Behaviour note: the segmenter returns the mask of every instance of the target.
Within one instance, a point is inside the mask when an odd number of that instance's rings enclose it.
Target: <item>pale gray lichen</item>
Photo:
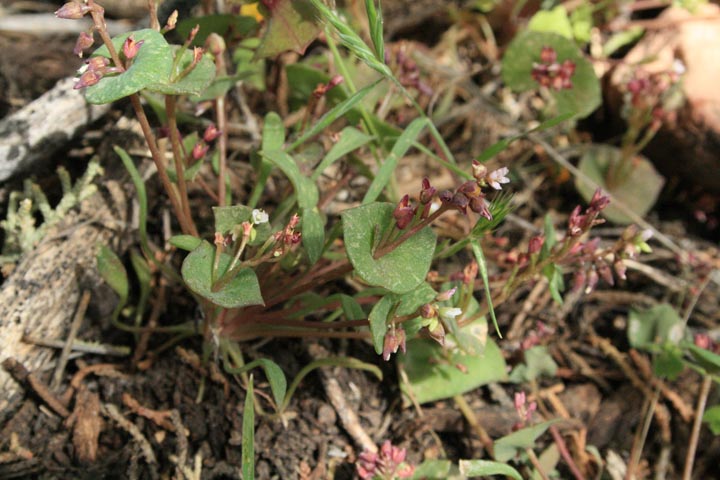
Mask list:
[[[103,169],[96,160],[91,160],[85,172],[73,185],[69,174],[64,167],[59,167],[57,171],[63,192],[62,198],[54,208],[50,205],[46,196],[37,184],[29,180],[25,180],[24,191],[15,191],[10,194],[6,219],[0,222],[0,227],[5,231],[5,240],[0,258],[0,263],[7,263],[17,260],[21,255],[30,251],[43,239],[49,229],[65,217],[68,212],[97,191],[97,186],[92,182],[96,177],[103,174]],[[42,222],[37,226],[36,211],[42,215]]]

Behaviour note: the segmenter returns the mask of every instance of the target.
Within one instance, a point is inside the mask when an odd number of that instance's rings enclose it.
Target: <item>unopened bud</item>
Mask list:
[[[80,34],[76,42],[73,52],[77,56],[82,57],[84,50],[92,46],[94,42],[93,36],[83,30]]]
[[[80,76],[78,80],[74,86],[74,89],[79,89],[88,87],[94,85],[98,83],[103,76],[99,73],[89,69]]]
[[[209,150],[209,146],[203,142],[198,142],[193,148],[192,152],[192,156],[194,160],[199,160],[203,158]]]
[[[122,47],[123,53],[126,59],[130,59],[134,58],[137,54],[140,48],[144,42],[144,40],[136,41],[134,40],[133,35],[129,35],[126,39]]]
[[[206,129],[203,135],[203,140],[208,143],[212,142],[222,134],[222,133],[214,124],[210,124]]]
[[[170,15],[168,18],[167,22],[164,29],[165,31],[169,31],[174,29],[176,25],[178,17],[178,10],[174,10]]]
[[[344,77],[341,75],[334,75],[329,81],[327,85],[327,89],[329,90],[344,82]]]
[[[551,64],[556,62],[557,58],[557,53],[553,48],[548,46],[544,46],[541,51],[540,56],[540,61],[546,64]]]
[[[423,319],[429,319],[433,318],[437,316],[437,311],[435,307],[431,304],[428,303],[421,306],[420,313]]]
[[[66,19],[81,19],[86,14],[90,11],[90,7],[81,3],[82,2],[73,1],[71,2],[65,3],[62,7],[55,12],[55,16],[59,18]]]
[[[488,172],[487,167],[483,164],[473,159],[472,164],[473,177],[478,181],[483,180],[486,176]]]
[[[436,190],[430,183],[429,179],[426,176],[422,181],[422,187],[420,195],[420,202],[424,205],[426,205],[432,201],[432,199],[436,192]]]
[[[187,44],[192,43],[196,36],[199,31],[200,27],[199,25],[196,25],[191,31],[187,41],[189,43]]]
[[[528,254],[532,255],[538,253],[542,248],[545,240],[544,236],[535,236],[530,239],[528,247]]]
[[[437,302],[445,301],[449,300],[455,293],[458,287],[454,287],[444,292],[439,293],[435,298]]]
[[[206,40],[205,45],[210,53],[216,57],[221,55],[225,52],[226,48],[226,44],[223,37],[212,31],[208,36]]]

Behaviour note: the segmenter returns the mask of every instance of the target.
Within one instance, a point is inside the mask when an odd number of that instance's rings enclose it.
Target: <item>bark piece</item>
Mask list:
[[[88,105],[81,90],[73,90],[74,78],[65,78],[57,83],[52,89],[17,112],[0,121],[0,181],[3,181],[34,166],[38,162],[47,159],[89,124],[104,115],[109,109],[109,105]]]

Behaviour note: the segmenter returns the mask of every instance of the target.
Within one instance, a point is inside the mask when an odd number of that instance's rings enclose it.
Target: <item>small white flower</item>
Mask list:
[[[259,209],[253,209],[251,216],[252,223],[256,225],[266,223],[269,221],[269,217],[267,213],[263,210]]]
[[[487,181],[489,185],[493,188],[497,190],[502,190],[501,184],[509,183],[510,180],[507,175],[509,171],[507,167],[502,167],[490,173],[487,177]]]
[[[456,307],[442,307],[438,309],[438,314],[444,321],[451,321],[463,313],[461,309]]]
[[[673,72],[677,74],[678,75],[683,75],[686,71],[686,67],[683,61],[679,59],[675,59],[673,62],[672,67]]]

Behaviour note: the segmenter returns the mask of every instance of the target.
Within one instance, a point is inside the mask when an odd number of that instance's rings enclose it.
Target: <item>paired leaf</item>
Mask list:
[[[635,348],[647,348],[652,345],[669,343],[676,346],[684,338],[684,323],[674,308],[668,304],[659,304],[645,310],[632,309],[629,314],[627,332],[628,340],[631,346]]]
[[[213,291],[213,268],[215,257],[215,249],[208,241],[202,241],[200,245],[189,254],[183,262],[181,272],[184,280],[190,290],[217,305],[227,308],[235,308],[244,306],[264,304],[257,277],[254,271],[249,268],[242,269],[225,287],[218,291]],[[221,253],[215,278],[220,278],[227,270],[232,260],[229,255]]]
[[[348,256],[358,276],[371,285],[384,287],[394,293],[404,293],[413,289],[423,281],[430,267],[436,243],[436,234],[428,227],[421,230],[389,253],[377,259],[373,256],[378,238],[391,228],[395,228],[392,213],[395,207],[388,203],[372,203],[344,211],[342,215],[345,245]]]
[[[555,375],[558,367],[548,350],[546,346],[534,346],[524,352],[525,362],[516,366],[513,370],[510,376],[510,382],[520,383],[532,381],[543,375],[551,377]]]

